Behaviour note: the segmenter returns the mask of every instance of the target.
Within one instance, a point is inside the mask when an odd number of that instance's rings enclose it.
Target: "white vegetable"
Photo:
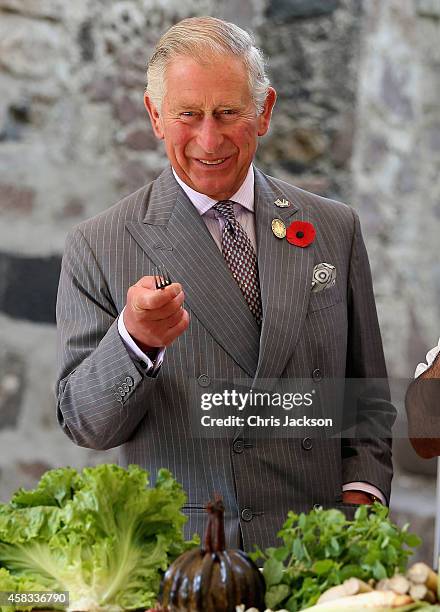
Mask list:
[[[353,577],[346,580],[341,584],[330,588],[320,595],[317,603],[319,604],[363,593],[371,592],[373,590],[371,586],[358,578]]]
[[[307,609],[307,612],[359,612],[363,610],[374,610],[375,608],[390,607],[397,607],[412,603],[412,599],[407,595],[399,595],[391,591],[371,591],[373,592],[346,597],[340,599],[322,603]]]
[[[246,610],[244,604],[243,604],[236,606],[236,612],[260,612],[255,608],[250,608]],[[277,612],[288,612],[288,610],[284,609],[280,610]],[[265,612],[272,612],[272,610],[268,609],[266,609]]]
[[[437,590],[438,581],[436,573],[428,566],[424,563],[418,562],[409,569],[407,573],[407,577],[412,583],[417,584],[422,584],[426,585],[429,590],[436,592]]]

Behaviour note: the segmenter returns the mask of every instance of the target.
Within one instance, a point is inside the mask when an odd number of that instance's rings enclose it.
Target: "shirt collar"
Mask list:
[[[251,164],[249,168],[245,179],[236,193],[231,196],[230,200],[234,201],[253,213],[254,211],[254,175],[253,164]],[[196,191],[182,181],[173,168],[172,167],[173,175],[201,216],[206,213],[214,206],[218,200],[213,199],[206,195]]]

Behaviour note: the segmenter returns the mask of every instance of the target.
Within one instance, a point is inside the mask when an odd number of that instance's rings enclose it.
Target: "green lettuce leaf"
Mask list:
[[[93,468],[86,468],[80,474],[71,468],[63,468],[47,472],[34,491],[18,490],[9,503],[0,506],[0,579],[6,583],[10,580],[14,588],[1,588],[0,590],[41,590],[69,592],[69,608],[73,610],[120,610],[152,607],[155,603],[163,573],[171,562],[184,551],[198,544],[198,537],[185,543],[182,528],[187,519],[180,510],[187,499],[181,487],[167,470],[160,470],[154,487],[149,487],[148,473],[137,466],[131,466],[126,470],[115,465],[104,464]]]

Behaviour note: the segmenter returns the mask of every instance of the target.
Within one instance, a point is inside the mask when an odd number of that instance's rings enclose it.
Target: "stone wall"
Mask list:
[[[358,106],[356,126],[357,133],[353,162],[355,197],[367,237],[388,366],[391,374],[396,377],[412,376],[415,364],[422,359],[427,350],[436,343],[440,334],[440,265],[437,247],[440,234],[440,126],[440,3],[422,0],[374,0],[369,3],[364,22],[363,50],[359,73]]]
[[[278,98],[270,134],[263,139],[258,152],[258,163],[265,171],[315,192],[352,203],[359,210],[370,255],[390,374],[410,377],[416,364],[437,340],[440,309],[440,271],[434,245],[438,242],[440,215],[440,106],[437,99],[440,88],[440,12],[438,0],[242,0],[127,0],[108,2],[101,0],[0,0],[0,313],[0,501],[21,485],[32,485],[48,467],[68,464],[78,466],[116,459],[116,451],[100,453],[74,447],[56,425],[53,389],[55,377],[54,307],[59,267],[66,233],[74,224],[103,210],[158,174],[167,162],[162,147],[154,138],[142,104],[146,59],[161,32],[184,16],[213,14],[252,29],[269,59],[268,67]]]
[[[415,364],[423,360],[428,349],[437,343],[440,333],[440,264],[437,247],[440,235],[440,106],[438,102],[440,89],[440,4],[437,0],[372,0],[365,3],[359,71],[356,122],[356,133],[352,167],[354,198],[362,220],[371,262],[378,310],[389,374],[398,379],[413,377]],[[394,443],[395,464],[407,472],[398,472],[394,481],[391,507],[400,523],[409,521],[423,537],[424,542],[418,557],[429,561],[432,557],[434,542],[434,516],[436,512],[435,482],[436,460],[427,461],[419,459],[405,439],[397,439]],[[429,475],[425,478],[416,476],[416,472]]]

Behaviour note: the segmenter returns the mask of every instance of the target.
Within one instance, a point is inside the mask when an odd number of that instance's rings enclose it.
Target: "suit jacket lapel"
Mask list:
[[[250,376],[254,376],[257,366],[259,350],[259,330],[254,318],[249,309],[218,248],[199,214],[175,180],[169,167],[155,182],[151,193],[147,212],[143,222],[127,222],[127,229],[136,241],[154,263],[167,269],[172,279],[181,283],[184,289],[187,303],[196,316],[216,340]]]
[[[312,221],[309,208],[301,204],[300,193],[294,202],[283,193],[260,172],[256,169],[255,178],[255,205],[259,271],[263,310],[263,321],[261,333],[259,360],[255,379],[276,379],[281,375],[295,347],[306,316],[310,295],[314,261],[314,243],[305,248],[292,245],[285,239],[277,239],[272,231],[271,223],[274,218],[281,218],[287,227],[294,220]],[[279,208],[274,205],[275,200],[283,197],[290,200],[290,208]]]

